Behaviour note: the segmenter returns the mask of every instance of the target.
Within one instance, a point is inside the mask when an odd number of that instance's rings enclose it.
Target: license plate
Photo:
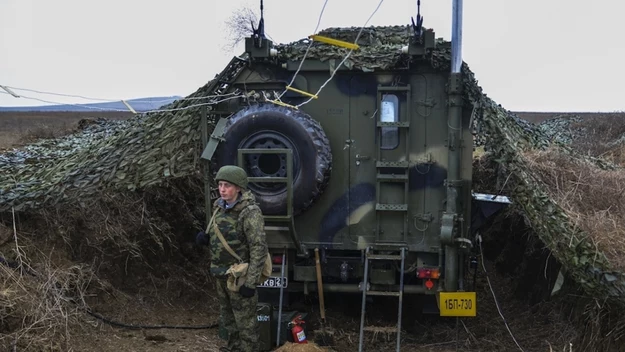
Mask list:
[[[441,292],[439,298],[439,302],[440,316],[447,316],[472,317],[476,316],[476,292]]]
[[[288,285],[288,278],[286,277],[269,277],[266,281],[257,286],[260,286],[258,287],[273,288],[279,288],[284,287],[285,289]]]

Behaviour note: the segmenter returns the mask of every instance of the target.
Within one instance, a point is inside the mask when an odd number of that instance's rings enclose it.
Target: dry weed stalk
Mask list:
[[[0,227],[2,234],[12,228],[13,236],[9,241],[0,241],[0,257],[8,259],[13,267],[0,264],[0,348],[17,344],[21,351],[26,345],[35,350],[47,348],[67,349],[74,331],[90,301],[87,292],[105,293],[118,301],[130,300],[117,284],[123,283],[126,277],[136,279],[137,275],[151,280],[155,294],[160,302],[159,290],[179,291],[191,287],[193,292],[199,292],[206,284],[204,275],[173,276],[162,263],[185,258],[179,247],[185,241],[177,235],[182,233],[194,235],[193,229],[189,229],[203,214],[196,204],[201,204],[201,182],[196,178],[177,181],[165,187],[130,193],[103,193],[96,199],[83,199],[83,203],[42,209],[36,212],[16,213],[5,218],[6,226]],[[194,282],[197,277],[203,281]],[[13,218],[13,224],[7,223]]]
[[[561,207],[580,229],[587,233],[597,248],[597,253],[602,252],[615,269],[625,272],[625,259],[622,255],[625,250],[625,202],[622,196],[625,192],[625,170],[604,170],[597,168],[592,165],[572,159],[554,149],[549,149],[544,151],[535,151],[527,152],[524,156],[537,177],[546,184],[551,198]],[[595,258],[587,258],[591,261]]]
[[[611,161],[618,165],[623,165],[625,162],[625,146],[623,145],[625,141],[625,113],[609,113],[605,114],[593,115],[584,117],[581,121],[572,123],[571,128],[578,130],[577,135],[572,146],[581,153],[603,158],[603,159]]]
[[[15,239],[13,251],[15,259],[10,262],[11,265],[0,265],[0,278],[2,285],[0,292],[0,345],[14,349],[25,350],[40,350],[46,348],[63,348],[70,339],[70,324],[76,322],[78,317],[81,313],[80,308],[75,302],[82,303],[87,287],[91,284],[92,275],[89,269],[79,265],[75,265],[67,267],[55,267],[50,258],[39,259],[37,266],[32,266],[24,248],[33,248],[32,244],[19,244],[17,231],[15,227]]]

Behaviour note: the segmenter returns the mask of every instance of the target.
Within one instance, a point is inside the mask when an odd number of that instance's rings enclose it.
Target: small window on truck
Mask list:
[[[384,94],[382,97],[380,119],[381,122],[399,122],[399,100],[397,96],[393,94]],[[381,127],[381,140],[380,147],[385,150],[394,149],[399,145],[399,131],[398,127]]]

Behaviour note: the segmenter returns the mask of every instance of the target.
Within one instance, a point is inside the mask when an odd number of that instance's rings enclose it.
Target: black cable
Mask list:
[[[476,292],[477,282],[477,275],[478,271],[477,266],[475,269],[474,267],[473,280],[473,291]]]
[[[123,323],[112,320],[92,311],[89,307],[83,307],[82,309],[88,314],[112,326],[130,329],[183,329],[194,330],[211,329],[219,326],[219,323],[214,323],[206,325],[194,326],[163,325],[136,325]],[[3,264],[11,268],[16,269],[20,268],[20,264],[14,261],[9,261],[2,257],[0,257],[0,264]],[[27,268],[24,268],[26,272],[34,276],[37,276],[32,271]],[[70,300],[71,303],[78,305],[74,300]]]
[[[218,322],[206,325],[194,326],[188,326],[166,325],[136,325],[123,323],[112,320],[104,317],[98,313],[92,312],[90,308],[85,308],[85,312],[90,315],[112,326],[130,329],[185,329],[192,330],[211,329],[219,326]]]

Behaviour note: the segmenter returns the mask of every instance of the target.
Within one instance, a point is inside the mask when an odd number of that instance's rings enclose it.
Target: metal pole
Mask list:
[[[400,352],[401,342],[402,313],[403,309],[403,302],[404,280],[405,258],[405,248],[401,247],[401,263],[400,280],[400,284],[398,308],[397,336],[396,345],[396,352]]]
[[[462,61],[462,28],[463,0],[453,0],[452,11],[452,39],[451,62],[451,73],[458,73],[461,71]]]
[[[208,226],[212,212],[211,209],[210,179],[210,160],[204,160],[203,165],[203,176],[205,196],[205,209],[206,226]],[[207,106],[201,106],[201,135],[202,149],[204,149],[208,143],[208,127]]]
[[[284,247],[283,251],[281,267],[281,282],[279,302],[278,320],[277,325],[276,343],[276,347],[280,347],[281,338],[282,310],[283,302],[284,284],[283,280],[285,276],[284,273],[285,269],[286,253],[287,249],[288,248]]]
[[[459,216],[458,209],[458,201],[462,184],[460,171],[462,152],[462,118],[463,96],[463,86],[461,70],[462,66],[462,0],[453,0],[452,21],[452,45],[451,68],[448,97],[448,168],[446,213],[454,217],[454,229],[457,229]],[[448,243],[445,247],[445,289],[449,291],[456,291],[458,287],[458,249],[456,243]]]
[[[365,316],[366,305],[367,293],[368,278],[369,264],[369,255],[370,247],[367,247],[365,253],[365,261],[364,276],[361,289],[362,289],[361,316],[360,327],[358,352],[363,352],[363,336]]]

